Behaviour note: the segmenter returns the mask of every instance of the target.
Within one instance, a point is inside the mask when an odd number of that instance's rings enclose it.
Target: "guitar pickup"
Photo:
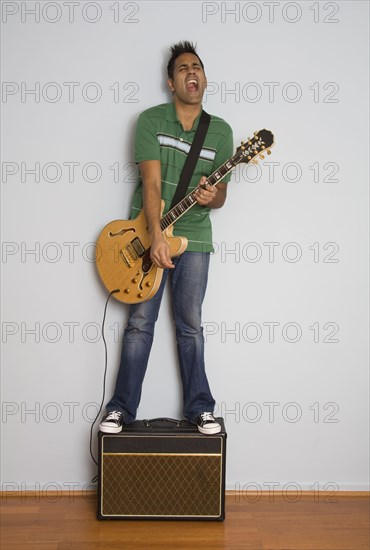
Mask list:
[[[130,268],[139,258],[143,257],[145,253],[145,249],[142,244],[139,238],[137,237],[120,250],[120,255],[125,264]]]
[[[131,245],[137,257],[138,258],[139,258],[143,257],[145,253],[145,249],[142,244],[139,238],[137,237],[131,241]]]

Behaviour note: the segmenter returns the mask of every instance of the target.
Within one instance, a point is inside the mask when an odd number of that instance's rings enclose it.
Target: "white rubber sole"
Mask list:
[[[197,426],[200,433],[207,435],[212,435],[221,432],[221,427],[220,425],[212,428],[203,428],[199,426]]]
[[[117,427],[111,426],[106,426],[101,424],[100,426],[99,424],[99,430],[104,433],[120,433],[122,430],[122,426]]]

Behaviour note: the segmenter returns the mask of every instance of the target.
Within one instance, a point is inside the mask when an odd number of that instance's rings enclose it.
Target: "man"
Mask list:
[[[139,164],[140,180],[133,200],[132,217],[136,216],[143,205],[152,244],[151,257],[155,265],[164,269],[161,286],[151,300],[130,306],[129,320],[124,335],[121,361],[114,396],[106,406],[107,412],[100,425],[101,432],[120,433],[123,424],[132,422],[135,418],[152,343],[154,330],[165,284],[168,278],[172,292],[172,308],[176,329],[177,346],[183,389],[184,416],[190,421],[196,423],[200,432],[206,434],[217,433],[222,429],[213,416],[215,402],[212,396],[205,371],[204,358],[204,341],[201,320],[201,308],[206,289],[210,254],[213,250],[212,245],[211,223],[209,217],[210,209],[222,207],[226,199],[227,176],[215,186],[203,185],[209,175],[232,156],[233,148],[232,132],[230,126],[220,118],[212,116],[202,149],[187,192],[195,190],[197,203],[175,223],[173,234],[188,237],[188,247],[182,255],[171,259],[168,245],[160,229],[161,197],[165,202],[164,214],[169,208],[188,152],[196,131],[202,109],[202,99],[207,83],[203,64],[192,43],[182,42],[171,47],[171,57],[168,64],[168,85],[173,95],[173,102],[148,109],[139,116],[135,141],[135,162]]]

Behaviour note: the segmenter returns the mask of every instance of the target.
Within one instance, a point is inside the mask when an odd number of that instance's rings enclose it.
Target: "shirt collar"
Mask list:
[[[181,126],[181,121],[178,119],[174,103],[173,102],[167,104],[166,117],[167,120],[171,122],[176,122],[180,124]],[[202,108],[199,114],[195,120],[193,126],[193,128],[189,132],[196,131],[199,123],[199,121],[203,108]]]

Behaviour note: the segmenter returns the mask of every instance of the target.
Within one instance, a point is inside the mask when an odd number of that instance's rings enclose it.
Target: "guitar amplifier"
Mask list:
[[[186,421],[180,421],[169,419],[159,419],[136,421],[123,427],[123,431],[117,434],[110,434],[99,432],[98,487],[98,519],[139,519],[214,520],[222,521],[225,517],[225,480],[226,434],[223,419],[217,418],[222,428],[220,433],[212,435],[202,435],[195,425]]]

